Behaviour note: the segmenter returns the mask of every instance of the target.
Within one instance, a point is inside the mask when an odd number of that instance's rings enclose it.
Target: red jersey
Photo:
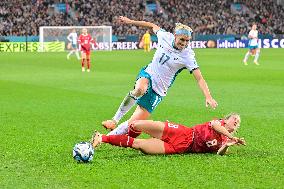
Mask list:
[[[192,127],[194,134],[193,143],[189,152],[198,153],[207,153],[205,152],[213,153],[218,151],[221,147],[227,140],[227,137],[215,131],[211,126],[211,122],[206,122],[206,123],[194,126],[195,127]],[[224,120],[220,120],[222,126],[224,126]]]
[[[90,34],[85,35],[81,34],[78,39],[78,43],[80,44],[81,50],[86,51],[90,51],[91,45],[92,42],[94,44],[95,43]]]

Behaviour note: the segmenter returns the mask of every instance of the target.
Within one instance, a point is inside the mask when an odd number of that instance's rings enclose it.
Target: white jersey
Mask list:
[[[76,32],[74,32],[70,33],[67,37],[67,38],[72,44],[76,45],[78,40],[78,37]]]
[[[172,33],[166,32],[161,29],[157,32],[158,42],[158,46],[151,63],[147,67],[145,70],[151,77],[152,81],[152,87],[155,92],[161,96],[166,96],[168,88],[172,85],[178,73],[180,73],[183,69],[187,69],[190,73],[191,72],[199,67],[195,59],[195,54],[192,49],[188,45],[188,47],[182,50],[178,50],[173,47],[175,37]]]
[[[249,32],[249,36],[253,37],[253,39],[250,38],[249,43],[250,46],[257,46],[258,44],[258,31],[256,30],[252,30]]]

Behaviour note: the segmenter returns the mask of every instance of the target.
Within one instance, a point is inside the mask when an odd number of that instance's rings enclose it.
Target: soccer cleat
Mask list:
[[[82,72],[85,72],[85,68],[83,66],[82,68]]]
[[[95,131],[92,136],[91,143],[93,147],[94,148],[98,147],[102,142],[102,134],[101,134],[97,131]]]
[[[258,66],[260,64],[256,61],[253,63]]]
[[[248,65],[246,61],[244,60],[243,62],[246,67]]]
[[[103,127],[107,129],[114,130],[116,127],[116,123],[117,125],[116,121],[112,120],[107,120],[102,122]]]
[[[90,69],[87,69],[87,72],[90,72]]]

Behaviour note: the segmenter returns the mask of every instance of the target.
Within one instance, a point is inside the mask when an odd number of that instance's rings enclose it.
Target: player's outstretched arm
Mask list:
[[[201,73],[199,69],[197,69],[193,71],[193,74],[198,84],[204,95],[206,99],[205,98],[206,104],[206,106],[207,108],[209,104],[214,110],[218,105],[218,104],[212,97],[209,90],[208,86]]]
[[[132,20],[126,17],[122,16],[121,15],[118,19],[118,22],[126,24],[129,24],[137,26],[149,28],[153,30],[154,32],[159,30],[161,28],[153,23],[144,21],[140,21]]]
[[[214,120],[212,121],[211,122],[211,126],[213,129],[214,130],[219,133],[229,138],[229,140],[232,140],[236,142],[237,144],[246,145],[245,142],[246,141],[242,138],[239,138],[235,137],[228,131],[227,130],[225,127],[221,126],[221,124],[219,120]]]
[[[229,139],[233,139],[235,137],[230,133],[229,133],[225,127],[221,126],[221,124],[219,120],[213,120],[212,119],[211,124],[212,129],[221,134],[229,138]]]

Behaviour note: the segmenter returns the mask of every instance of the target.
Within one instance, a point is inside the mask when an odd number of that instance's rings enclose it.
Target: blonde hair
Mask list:
[[[194,31],[188,26],[181,23],[177,23],[176,22],[174,31],[176,32],[178,30],[182,29],[186,30],[191,33]]]
[[[230,114],[226,115],[224,119],[227,120],[231,118],[231,117],[235,117],[235,118],[239,119],[239,123],[236,128],[234,132],[233,133],[237,132],[238,128],[239,129],[241,121],[240,115],[238,113],[232,112],[233,113],[228,113]]]

